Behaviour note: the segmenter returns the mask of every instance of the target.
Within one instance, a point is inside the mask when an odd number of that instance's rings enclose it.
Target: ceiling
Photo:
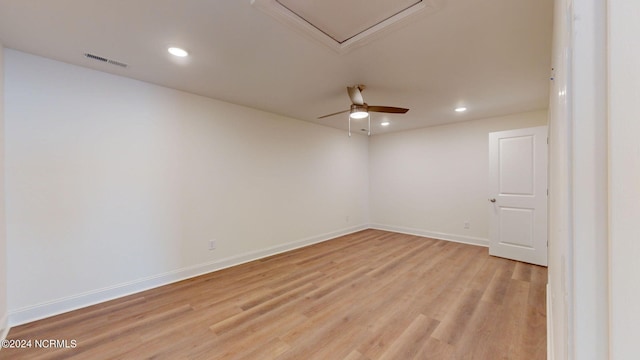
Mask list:
[[[368,104],[411,108],[406,115],[371,114],[372,132],[377,133],[397,131],[547,108],[551,54],[553,0],[427,0],[434,10],[411,16],[408,20],[343,52],[337,51],[301,31],[260,9],[249,0],[48,0],[0,0],[0,41],[6,47],[205,96],[342,129],[347,129],[347,115],[343,114],[320,120],[316,117],[350,108],[345,86],[365,84],[364,99]],[[366,12],[372,0],[336,0],[336,19],[345,18],[344,11]],[[85,58],[84,53],[90,53],[128,64],[126,68]],[[176,58],[166,52],[169,46],[179,46],[189,51],[189,58]],[[469,109],[462,114],[452,111],[456,106],[465,106]],[[378,124],[386,120],[392,123],[384,129]]]

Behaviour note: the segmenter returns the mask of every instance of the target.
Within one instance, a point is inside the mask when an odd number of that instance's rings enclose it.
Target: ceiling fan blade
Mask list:
[[[342,111],[326,115],[318,117],[318,119],[320,119],[336,115],[349,112],[351,110],[345,110],[343,111]]]
[[[347,87],[348,93],[351,100],[353,104],[360,105],[364,105],[364,101],[359,87],[358,86],[355,86],[351,87]]]
[[[409,109],[396,107],[382,106],[368,106],[368,110],[372,112],[392,113],[396,113],[403,114],[409,111]]]

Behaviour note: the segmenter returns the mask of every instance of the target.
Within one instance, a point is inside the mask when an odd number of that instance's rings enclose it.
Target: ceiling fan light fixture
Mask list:
[[[364,111],[355,111],[357,112],[352,112],[350,115],[351,118],[355,119],[359,119],[366,118],[368,115],[368,113]]]
[[[353,119],[361,119],[365,118],[369,115],[366,104],[364,105],[360,105],[352,104],[351,106],[350,113],[350,117]]]

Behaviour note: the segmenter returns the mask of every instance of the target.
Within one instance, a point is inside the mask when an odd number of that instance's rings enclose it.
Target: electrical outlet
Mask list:
[[[464,221],[464,229],[469,229],[470,227],[470,223],[467,219],[467,221]]]
[[[216,249],[216,241],[214,240],[209,240],[209,250],[213,250]]]

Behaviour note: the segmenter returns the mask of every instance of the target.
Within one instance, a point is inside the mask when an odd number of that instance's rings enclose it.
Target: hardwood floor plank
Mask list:
[[[408,359],[417,359],[417,356],[423,345],[428,339],[433,331],[440,324],[437,320],[430,319],[425,316],[420,314],[405,330],[379,358],[381,360]]]
[[[546,350],[546,268],[488,256],[486,248],[377,230],[367,230],[222,270],[21,326],[11,329],[8,339],[74,339],[78,347],[63,349],[2,349],[0,359],[92,359],[238,359],[336,359],[359,360],[395,359],[544,359]]]
[[[342,359],[345,360],[370,360],[370,359],[364,356],[359,352],[355,350],[349,354],[349,355]]]
[[[294,280],[288,279],[284,280],[284,284],[275,288],[264,289],[260,292],[254,292],[251,297],[245,300],[239,307],[243,310],[247,310],[273,299],[274,298],[291,291],[307,283],[312,283],[325,275],[317,271],[316,271]]]
[[[489,301],[498,304],[502,304],[505,298],[505,295],[511,279],[516,262],[509,260],[495,258],[499,264],[492,278],[485,291],[482,299],[485,301]]]
[[[492,257],[483,257],[484,261],[482,265],[478,270],[478,271],[470,281],[468,285],[470,287],[484,292],[486,290],[494,276],[497,269],[496,259]]]
[[[307,317],[295,312],[283,312],[276,321],[264,322],[266,321],[256,321],[244,327],[235,329],[230,332],[218,337],[218,351],[219,355],[211,356],[210,359],[235,359],[247,357],[252,353],[257,353],[264,352],[280,354],[288,349],[289,345],[280,339],[274,336],[274,334],[296,326],[309,321]],[[275,347],[272,349],[266,349],[264,344],[270,344]],[[227,344],[234,344],[228,348]]]
[[[529,283],[516,280],[510,279],[507,284],[502,304],[499,312],[495,314],[494,324],[494,329],[491,333],[491,336],[483,346],[476,346],[474,352],[480,359],[529,359],[518,354],[518,350],[523,347],[523,343],[519,343],[523,329],[528,325],[525,323],[528,295]]]
[[[528,302],[530,306],[534,307],[537,313],[546,318],[546,296],[547,274],[547,269],[543,267],[539,266],[532,266],[532,274],[530,287],[529,300]]]
[[[465,289],[456,282],[457,274],[459,270],[468,260],[469,253],[461,252],[458,257],[456,252],[453,252],[439,267],[430,272],[430,276],[429,287],[424,295],[424,302],[420,304],[421,310],[424,314],[431,318],[442,321],[450,310],[452,306],[461,295]]]
[[[405,247],[401,248],[392,255],[386,262],[382,264],[378,264],[375,268],[368,272],[367,275],[373,278],[382,277],[389,273],[394,271],[398,267],[402,264],[406,263],[410,259],[415,257],[422,252],[427,248],[433,245],[435,241],[427,241],[432,239],[428,239],[416,247]]]
[[[253,351],[232,359],[243,360],[268,359],[273,359],[277,357],[285,352],[290,349],[289,345],[278,338],[274,338],[262,345],[255,347]]]
[[[512,279],[519,280],[527,282],[531,282],[532,272],[532,266],[529,265],[524,263],[518,262],[516,262],[513,272],[512,277]]]
[[[442,342],[432,337],[430,337],[425,343],[420,350],[416,355],[415,359],[428,360],[443,360],[456,359],[455,354],[455,347],[451,345]]]
[[[453,310],[448,312],[434,333],[433,337],[446,343],[456,345],[463,334],[464,330],[468,328],[468,324],[480,302],[482,295],[480,291],[473,289],[466,289],[458,299],[456,304],[451,306],[453,306]]]
[[[467,320],[467,324],[457,342],[453,348],[457,358],[472,358],[471,355],[474,354],[477,359],[483,359],[478,355],[483,353],[483,349],[490,344],[495,333],[500,331],[495,320],[496,316],[503,311],[504,306],[490,302],[480,300],[472,316]]]
[[[258,306],[252,307],[252,308],[215,323],[208,328],[219,335],[245,325],[259,317],[289,302],[299,300],[301,296],[311,290],[317,288],[312,283],[308,283],[293,290],[278,296]]]

